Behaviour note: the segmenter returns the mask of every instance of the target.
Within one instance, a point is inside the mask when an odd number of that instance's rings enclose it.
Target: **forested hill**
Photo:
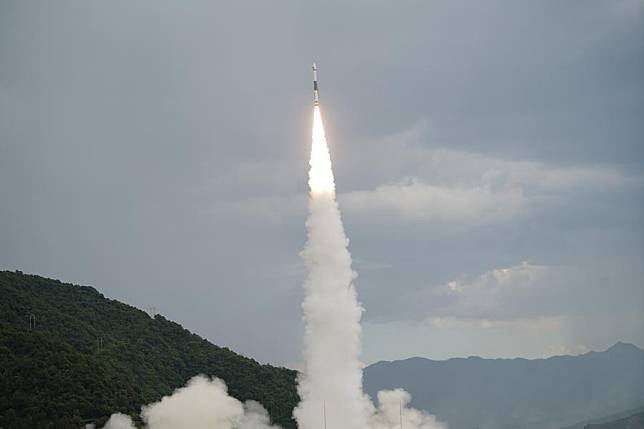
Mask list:
[[[226,381],[231,395],[241,400],[254,399],[263,404],[279,424],[286,428],[294,428],[295,424],[290,418],[292,409],[298,401],[295,385],[295,371],[264,365],[213,344],[159,315],[152,318],[146,313],[131,306],[107,298],[91,287],[65,284],[58,281],[19,272],[0,271],[0,428],[78,428],[87,423],[102,424],[112,412],[122,412],[135,416],[140,410],[140,406],[160,399],[197,374],[216,376]]]

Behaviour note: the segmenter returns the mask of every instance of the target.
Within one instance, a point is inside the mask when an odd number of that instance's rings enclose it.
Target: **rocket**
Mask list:
[[[313,97],[314,106],[319,106],[319,91],[318,87],[317,70],[317,66],[315,62],[314,62],[312,66],[313,74],[313,91],[314,99]]]

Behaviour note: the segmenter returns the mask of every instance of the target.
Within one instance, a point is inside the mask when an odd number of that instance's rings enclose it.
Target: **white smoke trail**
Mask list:
[[[310,194],[309,203],[309,216],[306,223],[308,238],[302,256],[308,272],[304,287],[306,292],[303,308],[305,326],[304,349],[304,369],[298,380],[298,391],[302,400],[293,413],[300,429],[323,429],[327,426],[336,429],[379,429],[399,427],[401,418],[406,429],[421,428],[426,429],[443,427],[433,417],[415,410],[402,409],[409,401],[409,395],[401,390],[378,393],[380,406],[377,410],[362,390],[361,335],[360,319],[363,310],[358,301],[353,281],[356,275],[351,266],[351,257],[347,248],[348,244],[335,196],[335,186],[331,162],[319,107],[314,106],[312,142],[309,177]],[[396,401],[396,418],[392,418],[392,400]]]
[[[345,235],[335,197],[335,185],[319,107],[315,105],[314,114],[309,180],[310,191],[309,216],[306,224],[308,239],[302,255],[309,274],[305,283],[306,295],[303,305],[305,326],[304,353],[305,367],[298,381],[298,390],[302,400],[294,412],[300,429],[323,429],[325,411],[329,426],[349,429],[364,429],[367,425],[369,402],[362,392],[362,371],[359,359],[361,336],[360,320],[362,309],[357,300],[356,292],[352,282],[355,276],[351,266],[351,258],[347,249],[348,241]]]

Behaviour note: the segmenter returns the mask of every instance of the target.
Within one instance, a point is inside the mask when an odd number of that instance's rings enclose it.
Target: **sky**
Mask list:
[[[308,156],[312,115],[311,62],[318,62],[322,111],[334,164],[339,201],[358,277],[355,283],[364,308],[364,363],[420,356],[436,359],[463,356],[534,358],[604,349],[620,340],[644,347],[644,9],[644,0],[498,1],[187,1],[2,1],[0,5],[0,269],[18,270],[94,287],[107,296],[164,315],[214,342],[263,362],[298,367],[301,361],[303,264],[299,255],[305,240]]]

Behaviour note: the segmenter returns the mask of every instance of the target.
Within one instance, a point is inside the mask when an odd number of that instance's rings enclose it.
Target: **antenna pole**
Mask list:
[[[324,424],[324,429],[327,429],[326,411],[326,404],[324,400],[323,404],[323,408]]]
[[[402,422],[402,402],[399,403],[400,417],[400,429],[404,428],[403,427]]]

